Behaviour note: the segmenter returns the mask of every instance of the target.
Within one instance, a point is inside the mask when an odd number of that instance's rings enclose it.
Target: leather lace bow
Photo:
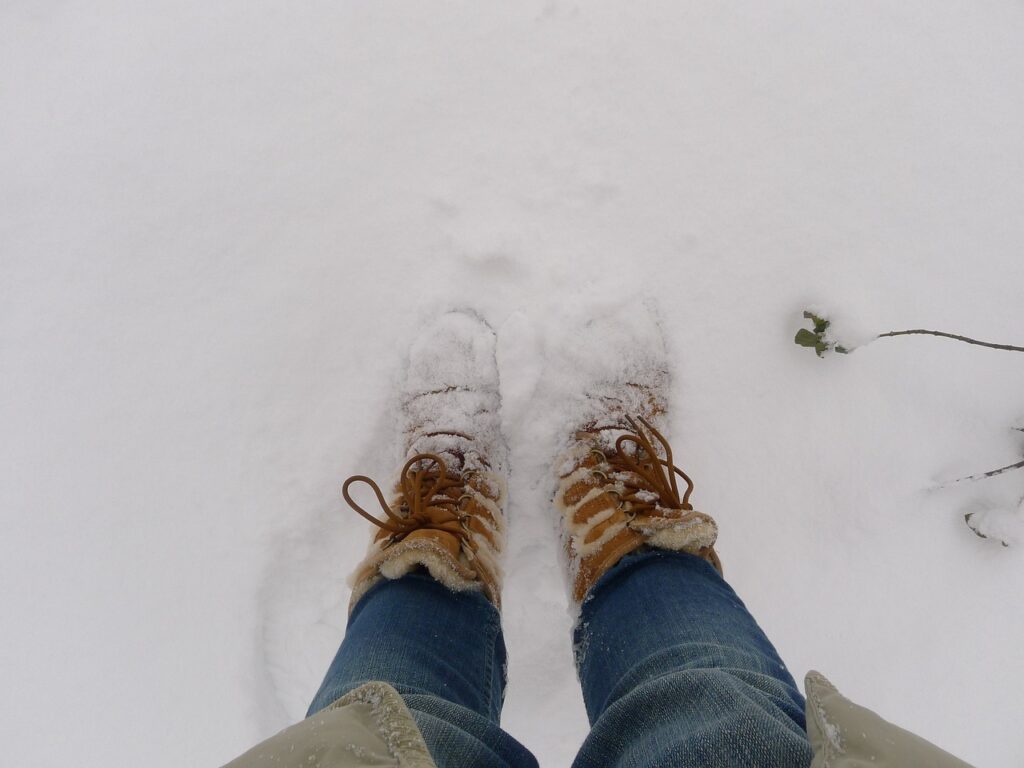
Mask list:
[[[693,490],[693,481],[680,468],[674,465],[671,446],[659,430],[642,417],[633,418],[626,415],[626,420],[633,432],[620,435],[616,441],[614,454],[608,455],[595,449],[608,464],[625,489],[625,493],[613,492],[620,496],[621,502],[629,502],[631,513],[649,512],[660,507],[678,510],[693,510],[689,498]],[[640,428],[641,424],[664,448],[665,458],[660,458],[651,438]],[[680,498],[677,475],[686,482],[686,490]],[[627,443],[634,445],[633,451],[624,450]],[[657,499],[651,499],[652,492]]]
[[[377,482],[364,475],[355,475],[348,478],[342,486],[342,495],[351,508],[368,521],[390,533],[391,542],[399,542],[415,530],[435,530],[449,533],[465,544],[468,538],[467,515],[461,511],[461,504],[469,495],[454,496],[448,492],[452,489],[464,487],[467,473],[462,473],[460,477],[449,476],[445,462],[438,454],[420,453],[408,459],[400,474],[398,512],[391,508]],[[381,519],[368,512],[352,498],[349,490],[352,485],[359,482],[370,485],[386,517]],[[469,553],[470,547],[463,547]]]

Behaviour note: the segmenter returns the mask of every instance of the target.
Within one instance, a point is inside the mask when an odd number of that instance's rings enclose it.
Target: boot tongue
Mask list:
[[[616,442],[620,436],[632,434],[632,431],[625,422],[611,421],[606,421],[590,425],[577,434],[577,439],[585,439],[596,448],[607,454],[615,453],[616,449]]]
[[[407,456],[411,456],[421,453],[429,453],[436,454],[444,460],[448,472],[452,474],[460,474],[466,467],[466,457],[472,447],[472,440],[460,435],[443,434],[420,437],[408,449]]]
[[[458,479],[463,470],[464,462],[461,456],[449,452],[427,451],[426,453],[436,456],[443,462],[446,476],[452,479]],[[409,471],[414,472],[424,470],[429,471],[436,475],[439,468],[434,460],[423,457],[418,461],[410,466]],[[398,479],[400,484],[401,478]]]
[[[411,532],[406,538],[405,541],[412,543],[417,541],[428,542],[446,552],[451,559],[457,562],[461,548],[458,538],[451,534],[443,531],[422,529]]]
[[[465,457],[461,451],[457,452],[452,450],[438,452],[445,462],[446,468],[450,475],[461,474],[465,466]]]

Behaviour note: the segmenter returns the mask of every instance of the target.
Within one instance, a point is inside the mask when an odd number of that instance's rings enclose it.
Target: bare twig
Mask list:
[[[923,329],[911,329],[913,330],[895,331],[880,334],[877,338],[901,336],[906,335],[930,335],[952,339],[975,345],[1002,350],[1024,352],[1024,347],[986,342],[959,335],[942,332]]]
[[[1012,464],[1001,468],[978,474],[959,478],[952,481],[949,485],[962,482],[980,480],[996,476],[1015,469],[1024,468],[1024,460]]]
[[[844,347],[831,334],[831,322],[828,318],[806,309],[803,313],[804,318],[812,321],[813,329],[800,328],[794,338],[796,345],[813,348],[819,357],[823,357],[830,352],[845,354],[855,351],[856,347]],[[998,350],[1024,352],[1024,347],[1006,344],[1000,344],[978,340],[962,335],[926,329],[907,329],[909,330],[891,331],[879,334],[870,341],[882,338],[913,335],[928,335],[955,340],[969,344]]]

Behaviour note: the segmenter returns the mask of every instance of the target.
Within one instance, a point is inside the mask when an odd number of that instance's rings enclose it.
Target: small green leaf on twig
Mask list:
[[[818,335],[807,329],[802,328],[797,333],[794,340],[796,344],[805,347],[814,348],[820,358],[828,350],[828,346]]]
[[[803,317],[812,321],[813,329],[801,328],[794,337],[794,341],[797,345],[814,349],[818,357],[824,357],[826,353],[832,351],[842,354],[847,354],[849,350],[835,342],[829,335],[830,321],[810,311],[803,311]]]
[[[814,332],[818,334],[825,332],[830,325],[830,321],[817,315],[813,312],[806,310],[803,313],[803,318],[812,320]]]

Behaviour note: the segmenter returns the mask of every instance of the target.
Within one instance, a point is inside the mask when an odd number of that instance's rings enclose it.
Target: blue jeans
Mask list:
[[[591,728],[572,768],[652,768],[658,766],[705,768],[807,768],[812,755],[805,731],[803,698],[776,651],[731,588],[706,561],[687,554],[654,550],[628,556],[599,580],[584,603],[574,637],[577,667]],[[407,703],[439,768],[490,766],[512,768],[538,766],[534,756],[498,726],[504,691],[505,650],[498,611],[479,593],[453,593],[424,574],[415,573],[395,581],[383,581],[371,589],[353,610],[344,640],[308,713],[313,714],[364,682],[381,679],[393,685]]]

